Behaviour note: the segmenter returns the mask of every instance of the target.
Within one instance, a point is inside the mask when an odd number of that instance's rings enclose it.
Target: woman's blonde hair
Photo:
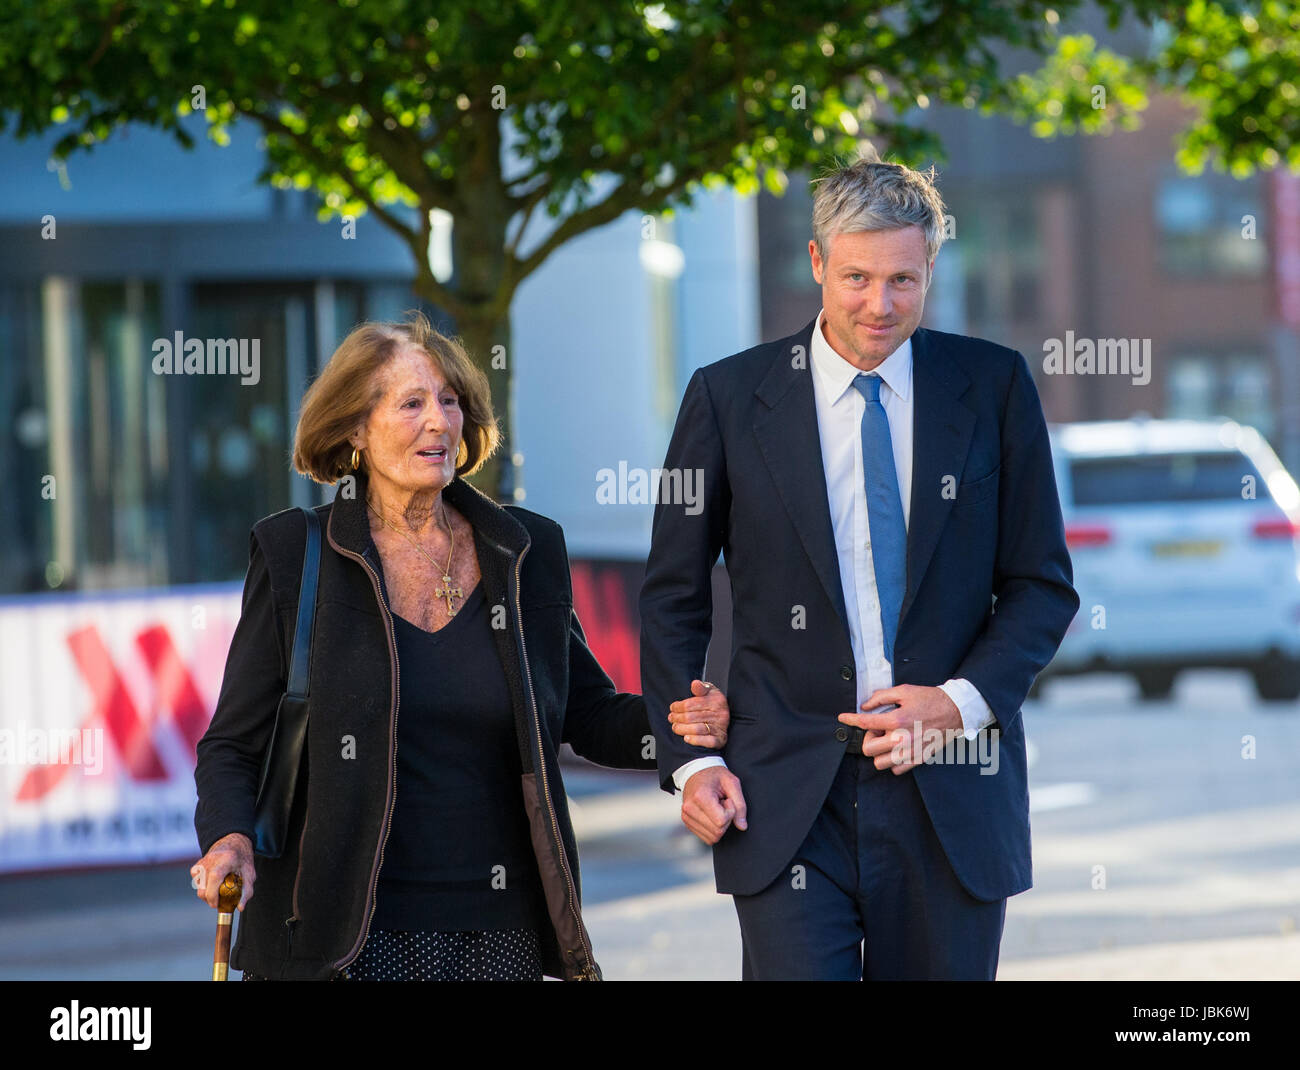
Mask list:
[[[365,322],[352,330],[334,352],[328,363],[304,395],[295,433],[292,463],[295,470],[319,483],[333,484],[352,471],[350,436],[365,422],[384,393],[381,372],[401,350],[412,346],[427,354],[456,394],[463,414],[463,459],[457,458],[457,475],[475,473],[499,446],[501,434],[493,411],[487,377],[470,359],[461,341],[439,333],[421,311],[410,311],[402,322]]]

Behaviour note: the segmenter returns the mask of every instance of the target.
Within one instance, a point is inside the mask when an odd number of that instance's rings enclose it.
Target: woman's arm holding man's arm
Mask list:
[[[615,768],[656,769],[656,741],[649,722],[645,701],[640,694],[619,692],[591,650],[576,612],[571,610],[569,641],[569,690],[562,741],[570,744],[579,755],[599,764]],[[680,720],[673,730],[696,746],[720,749],[725,743],[730,718],[725,697],[717,688],[697,681],[700,686],[687,691],[673,704]],[[569,560],[561,531],[560,536],[565,568]]]
[[[590,650],[575,611],[571,616],[570,643],[570,686],[563,741],[569,743],[579,755],[612,768],[656,769],[656,746],[642,695],[619,692]],[[684,717],[673,729],[697,746],[722,748],[730,721],[725,695],[714,686],[698,682],[693,694],[673,703],[675,710]]]

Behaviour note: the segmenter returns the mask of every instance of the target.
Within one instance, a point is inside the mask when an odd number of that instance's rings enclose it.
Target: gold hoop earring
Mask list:
[[[356,471],[359,467],[359,451],[355,446],[351,456],[351,468]]]

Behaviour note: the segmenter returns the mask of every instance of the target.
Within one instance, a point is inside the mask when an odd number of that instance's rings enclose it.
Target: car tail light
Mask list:
[[[1300,537],[1300,525],[1285,516],[1275,516],[1260,519],[1255,522],[1252,529],[1254,537],[1263,539],[1272,538],[1284,538],[1291,539]]]
[[[1098,524],[1071,524],[1066,526],[1065,531],[1067,546],[1072,548],[1104,546],[1110,543],[1112,536],[1110,526]]]

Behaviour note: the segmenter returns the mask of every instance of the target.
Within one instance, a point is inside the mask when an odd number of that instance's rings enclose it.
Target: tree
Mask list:
[[[1100,0],[1113,29],[1125,15],[1153,28],[1156,47],[1148,57],[1122,57],[1059,29],[1080,0],[887,4],[840,0],[672,0],[658,4],[475,0],[340,0],[336,3],[253,0],[7,0],[0,38],[0,131],[12,125],[20,138],[67,123],[54,155],[94,146],[127,121],[150,124],[194,144],[180,120],[201,104],[212,140],[225,142],[231,123],[249,120],[266,134],[265,182],[318,192],[321,218],[371,212],[411,249],[415,292],[448,313],[491,382],[510,442],[510,304],[518,285],[564,243],[633,209],[652,215],[690,204],[698,189],[729,185],[741,193],[785,190],[789,174],[853,154],[868,136],[906,164],[945,158],[936,137],[904,120],[911,109],[936,101],[1011,115],[1045,136],[1134,126],[1150,91],[1176,90],[1200,107],[1183,140],[1179,161],[1193,170],[1210,158],[1240,174],[1257,166],[1300,165],[1296,135],[1300,16],[1290,2],[1165,4]],[[428,265],[431,212],[452,217],[454,275],[440,282]],[[1047,60],[1041,70],[1008,79],[997,54],[1016,48]],[[477,480],[488,492],[510,493],[510,467],[493,464]]]

